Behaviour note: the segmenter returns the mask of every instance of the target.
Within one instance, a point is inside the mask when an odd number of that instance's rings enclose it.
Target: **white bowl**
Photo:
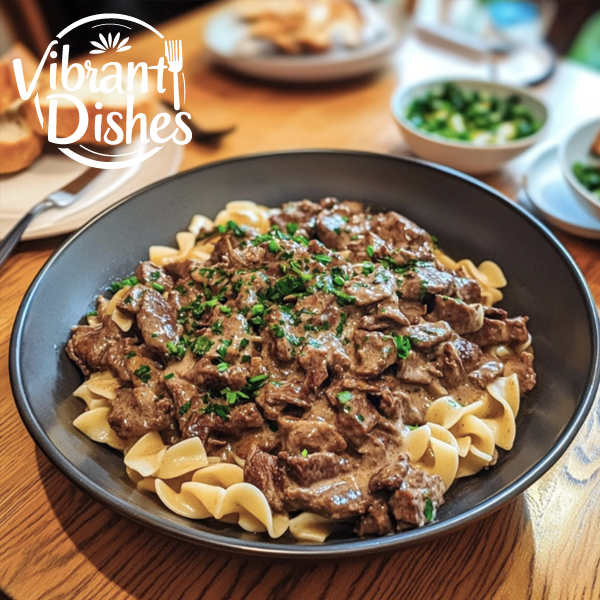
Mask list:
[[[408,146],[416,155],[427,160],[445,165],[470,174],[478,174],[496,171],[507,162],[525,151],[538,141],[544,134],[548,118],[548,109],[543,102],[531,94],[521,89],[480,80],[449,79],[443,78],[423,82],[410,86],[397,88],[392,96],[391,105],[392,113]],[[413,124],[406,116],[406,110],[412,101],[441,84],[450,82],[467,90],[486,91],[503,99],[514,94],[520,97],[523,103],[542,124],[541,128],[534,134],[517,140],[491,144],[477,145],[471,142],[452,140],[424,131]]]
[[[572,132],[560,146],[559,151],[559,158],[562,170],[570,186],[576,194],[587,202],[600,214],[600,197],[595,193],[590,191],[580,183],[574,174],[572,168],[574,163],[579,162],[590,164],[594,164],[600,166],[600,159],[591,155],[590,150],[595,137],[600,129],[600,116],[594,119],[585,123]]]

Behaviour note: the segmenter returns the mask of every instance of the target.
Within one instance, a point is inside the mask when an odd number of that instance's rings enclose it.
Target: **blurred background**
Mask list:
[[[537,21],[539,26],[536,35],[544,36],[557,55],[568,56],[600,70],[600,0],[540,0],[536,2],[527,0],[379,0],[378,4],[386,4],[405,16],[412,17],[430,26],[434,20],[439,24],[449,25],[465,39],[473,35],[489,35],[489,31],[483,31],[478,14],[487,13],[497,30],[510,31],[510,35],[531,36],[532,28],[521,26],[526,22]],[[56,33],[74,21],[92,14],[116,12],[136,17],[155,25],[214,2],[213,0],[22,0],[0,0],[0,53],[4,53],[16,40],[22,42],[37,56],[41,56],[48,43]],[[83,53],[89,42],[83,38],[72,40],[73,54]]]

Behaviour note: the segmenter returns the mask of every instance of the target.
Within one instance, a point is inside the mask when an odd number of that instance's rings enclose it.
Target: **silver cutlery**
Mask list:
[[[88,185],[94,179],[105,170],[96,168],[90,167],[81,175],[69,183],[61,189],[53,192],[44,199],[32,207],[17,223],[7,234],[0,243],[0,266],[4,263],[14,248],[33,219],[41,213],[51,208],[64,208],[70,205],[82,197]]]

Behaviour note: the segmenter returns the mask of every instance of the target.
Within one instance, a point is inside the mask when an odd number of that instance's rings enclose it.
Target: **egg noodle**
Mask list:
[[[288,531],[297,539],[309,542],[323,542],[333,531],[336,521],[305,511],[290,520],[288,513],[273,513],[263,492],[253,485],[244,481],[242,459],[238,457],[237,464],[229,464],[208,456],[200,439],[192,437],[169,446],[164,444],[160,434],[154,431],[135,439],[121,440],[109,425],[108,416],[120,383],[109,371],[94,372],[73,394],[85,402],[86,410],[74,420],[74,426],[91,439],[123,452],[127,475],[139,491],[154,493],[168,509],[181,516],[191,519],[213,518],[237,525],[248,532],[259,533],[266,532],[272,538],[278,538]],[[404,426],[403,445],[412,463],[430,474],[439,474],[447,490],[457,478],[473,475],[495,462],[496,448],[512,449],[516,432],[515,419],[519,410],[519,382],[515,373],[495,380],[482,391],[479,399],[464,407],[450,396],[440,397],[431,404],[426,413],[426,423],[418,427]],[[270,209],[248,201],[233,201],[212,220],[200,215],[194,216],[187,230],[176,235],[177,247],[153,246],[149,249],[150,260],[160,266],[187,259],[208,260],[219,238],[196,242],[199,231],[209,231],[230,221],[251,227],[264,234],[269,228]],[[437,249],[435,257],[447,270],[460,271],[478,282],[482,289],[482,300],[488,307],[503,298],[499,288],[506,286],[506,280],[499,266],[488,260],[477,267],[469,260],[454,261]],[[134,320],[118,310],[117,303],[128,293],[129,285],[114,293],[105,310],[122,331],[128,332]],[[527,349],[530,341],[513,350],[504,346],[487,349],[492,355],[501,356]],[[87,318],[90,325],[97,323],[95,315]]]

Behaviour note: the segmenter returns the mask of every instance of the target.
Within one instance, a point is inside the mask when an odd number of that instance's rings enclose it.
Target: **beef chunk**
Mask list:
[[[140,311],[143,296],[147,292],[149,288],[143,285],[135,285],[130,288],[125,297],[120,300],[117,304],[117,308],[123,313],[130,316],[134,316]]]
[[[193,437],[193,435],[189,435],[187,431],[187,425],[191,416],[196,413],[201,405],[197,388],[189,382],[178,377],[174,377],[164,382],[172,396],[174,406],[179,422],[181,431],[184,438]]]
[[[261,428],[264,422],[255,404],[246,404],[233,408],[225,419],[214,413],[208,414],[191,409],[179,419],[183,438],[199,437],[206,446],[210,437],[216,434],[228,437],[236,437],[245,431]],[[197,405],[204,409],[203,404]]]
[[[315,216],[322,211],[322,207],[315,203],[309,200],[303,200],[298,202],[291,202],[283,204],[280,211],[270,216],[270,221],[272,225],[277,225],[282,231],[286,232],[287,225],[291,223],[299,224],[298,234],[303,234],[311,237],[315,227]]]
[[[108,420],[109,424],[119,437],[126,439],[134,437],[140,437],[151,431],[160,431],[168,429],[171,424],[171,400],[165,397],[161,398],[157,396],[154,389],[146,386],[142,386],[133,389],[119,390],[114,401],[112,409],[109,413]]]
[[[399,285],[402,300],[415,301],[422,301],[425,294],[450,294],[454,286],[454,276],[450,273],[438,270],[433,263],[415,267],[404,274]]]
[[[425,316],[427,310],[425,305],[420,302],[405,301],[401,300],[398,304],[399,309],[409,322],[409,324],[417,324],[420,322],[420,318]]]
[[[231,389],[238,390],[242,388],[246,383],[249,372],[246,364],[235,365],[231,365],[224,371],[219,371],[216,365],[213,364],[209,356],[206,356],[198,360],[191,370],[185,374],[184,378],[201,387],[214,387],[220,389],[227,387]]]
[[[388,505],[382,498],[375,498],[369,507],[366,514],[361,517],[358,528],[355,531],[360,538],[368,535],[386,535],[392,531],[392,525],[388,510]]]
[[[431,237],[427,232],[405,217],[393,211],[389,211],[373,215],[371,222],[371,228],[376,234],[394,247],[394,249],[401,250],[403,255],[407,259],[426,261],[433,260],[433,245]]]
[[[406,455],[402,455],[397,462],[388,464],[383,467],[372,475],[369,484],[369,491],[372,493],[383,490],[395,490],[400,488],[410,469],[410,463]]]
[[[317,339],[310,336],[309,344],[305,345],[299,356],[298,362],[306,372],[306,377],[303,388],[303,394],[309,395],[317,390],[329,375],[328,368],[334,373],[340,375],[350,367],[350,360],[343,346],[338,338],[332,333],[321,333]]]
[[[135,348],[136,340],[133,338],[124,338],[117,341],[109,347],[106,353],[106,363],[112,372],[123,381],[127,381],[128,382],[132,380],[131,371],[128,367],[128,360],[127,355],[131,352],[136,352]]]
[[[378,420],[378,415],[376,410],[367,400],[365,394],[355,390],[347,394],[347,398],[342,402],[339,395],[336,395],[338,414],[336,418],[336,422],[339,430],[348,441],[356,447],[360,446],[366,437],[376,424]]]
[[[165,291],[167,292],[172,290],[173,286],[173,279],[167,274],[163,268],[149,261],[145,261],[139,265],[135,273],[138,280],[142,281],[161,292]]]
[[[329,248],[337,250],[350,250],[357,245],[352,239],[363,238],[368,231],[368,226],[367,215],[363,213],[353,213],[351,209],[346,205],[337,205],[329,209],[324,210],[316,217],[316,232],[319,240]]]
[[[278,463],[293,480],[302,486],[310,486],[316,482],[336,477],[341,473],[347,472],[349,468],[348,460],[341,457],[331,452],[318,452],[305,456],[301,455],[293,455],[286,452],[280,452],[278,455]]]
[[[437,367],[436,363],[429,362],[418,352],[411,350],[408,355],[407,359],[401,361],[400,367],[398,371],[398,377],[402,382],[411,384],[426,385],[432,382],[434,378],[438,378],[442,376],[441,372]]]
[[[177,344],[181,331],[181,326],[177,324],[177,316],[176,312],[164,298],[158,292],[153,289],[148,289],[142,297],[139,311],[137,314],[137,324],[146,345],[150,348],[154,350],[160,355],[168,355],[169,351],[167,345],[169,343]]]
[[[476,332],[466,336],[470,341],[482,347],[493,345],[506,344],[508,345],[525,343],[528,339],[528,335],[527,325],[528,317],[521,317],[501,319],[492,319],[485,317],[481,329]]]
[[[379,332],[370,332],[362,330],[356,330],[353,337],[356,350],[355,355],[356,361],[355,366],[355,370],[357,374],[371,377],[375,377],[397,361],[397,350],[394,342],[392,338]]]
[[[192,260],[185,260],[166,264],[164,267],[165,272],[176,281],[188,279],[192,271],[200,268],[203,266],[203,262],[191,259]]]
[[[478,346],[462,338],[457,338],[452,341],[445,342],[438,347],[437,352],[438,356],[437,365],[443,375],[443,380],[446,385],[452,387],[460,385],[471,371],[475,369],[482,357],[482,352]]]
[[[419,468],[413,467],[410,463],[407,455],[401,455],[397,462],[386,465],[372,476],[369,485],[370,492],[384,491],[393,492],[388,501],[389,506],[399,529],[409,526],[421,526],[426,524],[425,509],[427,498],[431,501],[434,509],[443,503],[444,484],[438,475],[429,475]]]
[[[407,400],[406,394],[400,389],[400,385],[396,378],[390,375],[387,375],[377,379],[357,379],[350,377],[345,378],[339,382],[339,384],[331,387],[326,391],[326,395],[330,403],[334,406],[343,409],[344,404],[341,404],[337,396],[339,392],[345,390],[350,391],[353,397],[356,394],[367,394],[369,399],[380,413],[391,419],[396,419],[400,416],[403,402]],[[361,410],[355,410],[356,414],[361,414]]]
[[[376,265],[372,274],[356,276],[346,283],[344,287],[344,291],[355,298],[355,304],[358,306],[364,306],[387,299],[395,293],[396,289],[396,284],[395,279],[389,271],[380,265]]]
[[[369,331],[378,331],[386,330],[392,327],[403,326],[401,327],[410,325],[410,321],[399,308],[399,302],[397,296],[394,295],[378,303],[374,309],[372,314],[368,314],[362,317],[358,323],[357,328]]]
[[[129,381],[133,383],[134,387],[145,385],[149,387],[155,387],[161,382],[162,366],[154,360],[153,355],[144,344],[134,346],[135,338],[125,338],[108,349],[106,356],[106,362],[110,369],[123,381]],[[151,368],[147,372],[147,367]]]
[[[351,476],[347,476],[344,481],[339,481],[332,484],[326,484],[321,486],[303,487],[287,486],[284,491],[284,499],[291,510],[306,510],[335,519],[346,519],[363,514],[367,510],[368,501],[361,491],[355,479]]]
[[[516,372],[519,382],[520,392],[525,393],[531,391],[536,384],[537,379],[536,374],[533,368],[533,355],[528,352],[522,352],[518,358],[509,358],[504,367],[504,376],[509,376]]]
[[[299,454],[305,449],[309,452],[334,452],[338,453],[346,450],[347,445],[343,438],[332,425],[324,421],[295,419],[290,417],[281,417],[278,422],[279,426],[279,430],[283,438],[283,445],[285,450],[292,454]]]
[[[484,389],[498,377],[503,373],[504,365],[496,361],[489,361],[480,366],[477,370],[473,371],[469,374],[469,379],[477,384]]]
[[[282,497],[283,485],[283,470],[278,466],[276,457],[261,451],[257,447],[253,447],[247,456],[244,468],[244,481],[254,485],[262,491],[272,509],[276,512],[283,511],[284,505]]]
[[[109,347],[123,338],[123,333],[109,315],[104,315],[101,326],[79,326],[74,328],[72,337],[67,344],[66,349],[68,355],[81,369],[85,375],[89,375],[95,371],[101,370],[107,366],[106,357]]]
[[[423,323],[418,325],[414,325],[407,328],[404,333],[410,338],[411,346],[419,349],[425,351],[431,350],[435,346],[449,339],[452,334],[452,328],[444,321],[432,323]]]
[[[478,331],[483,326],[484,313],[482,305],[478,304],[468,304],[462,301],[445,296],[435,296],[435,302],[434,309],[427,317],[427,321],[443,321],[448,323],[456,333],[461,335],[472,332]]]
[[[472,279],[463,277],[455,277],[454,284],[454,293],[458,299],[470,304],[481,302],[481,288],[478,282]]]
[[[277,420],[281,412],[288,406],[294,406],[304,409],[310,408],[310,403],[300,395],[301,385],[299,382],[292,382],[277,386],[269,383],[262,388],[255,399],[256,403],[260,406],[267,419],[273,420]]]
[[[444,502],[443,495],[445,488],[441,479],[438,475],[428,476],[424,471],[415,469],[408,475],[399,489],[393,493],[388,502],[392,513],[397,522],[397,529],[403,529],[409,527],[425,525],[428,521],[425,515],[426,501],[430,499],[434,510]]]
[[[248,430],[262,428],[264,421],[255,404],[249,403],[234,407],[229,414],[227,420],[217,416],[212,430],[226,436],[237,437],[243,432]]]

